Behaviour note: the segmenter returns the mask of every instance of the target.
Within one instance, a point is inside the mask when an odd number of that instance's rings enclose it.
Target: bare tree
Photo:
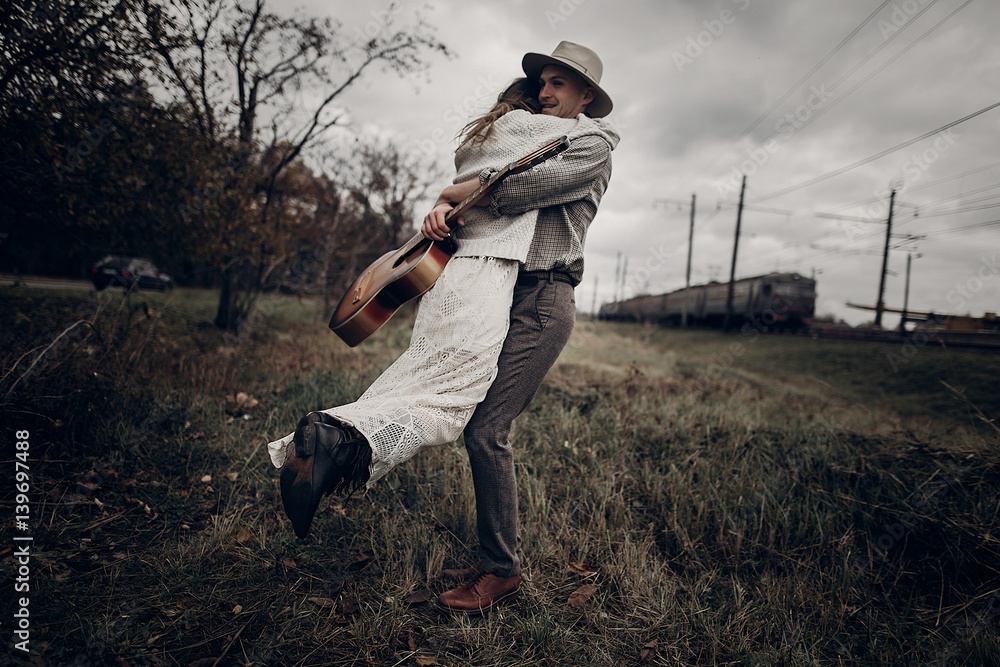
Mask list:
[[[53,99],[66,100],[92,99],[99,95],[114,96],[121,90],[121,81],[131,68],[137,71],[136,56],[144,52],[144,46],[130,27],[140,14],[141,0],[81,0],[69,3],[55,1],[7,0],[0,4],[0,116],[48,106]]]
[[[373,140],[354,150],[356,159],[350,168],[346,184],[352,196],[362,207],[367,217],[376,223],[366,234],[373,240],[372,245],[388,250],[399,245],[405,240],[404,236],[413,232],[412,225],[415,219],[415,205],[425,197],[429,189],[442,175],[435,165],[424,165],[416,153],[404,153],[391,141]]]
[[[219,196],[211,198],[218,209],[217,220],[204,222],[219,226],[219,263],[223,278],[215,325],[234,333],[252,317],[258,295],[269,276],[289,259],[287,244],[282,239],[277,192],[280,176],[299,156],[323,139],[329,129],[344,125],[345,114],[339,103],[344,92],[377,64],[400,75],[425,69],[428,52],[449,53],[418,15],[413,25],[399,30],[393,24],[396,7],[391,4],[376,35],[356,44],[340,25],[328,19],[279,16],[266,8],[266,0],[173,0],[169,7],[149,6],[146,28],[157,55],[155,68],[187,110],[204,139],[217,147],[220,156],[236,153],[240,169],[231,171]],[[208,168],[209,177],[219,181],[218,168]]]

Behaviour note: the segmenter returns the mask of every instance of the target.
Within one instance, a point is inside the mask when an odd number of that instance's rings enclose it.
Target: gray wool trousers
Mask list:
[[[477,529],[483,561],[483,570],[504,578],[518,574],[525,560],[521,545],[514,460],[509,436],[513,420],[528,406],[549,370],[568,341],[574,327],[576,307],[573,285],[562,282],[543,279],[535,285],[515,286],[509,330],[498,363],[498,374],[482,403],[478,405],[463,434],[474,482],[477,510]]]

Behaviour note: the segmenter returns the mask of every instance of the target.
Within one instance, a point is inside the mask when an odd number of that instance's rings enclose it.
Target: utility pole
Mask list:
[[[887,220],[887,224],[882,267],[880,278],[880,284],[878,296],[876,303],[876,314],[874,324],[875,329],[880,329],[884,305],[883,300],[889,251],[891,232],[893,213],[896,190],[892,188],[891,192]]]
[[[591,316],[592,321],[596,319],[598,314],[596,305],[598,290],[598,277],[595,273],[594,287],[594,291],[592,303]]]
[[[903,306],[900,323],[900,333],[905,335],[906,329],[906,324],[908,313],[908,297],[910,281],[910,274],[912,255],[908,252],[907,259]]]
[[[682,327],[686,328],[688,325],[688,306],[692,259],[693,239],[696,202],[696,195],[694,192],[691,197],[689,231],[689,241],[687,258],[686,279],[682,315]]]
[[[689,238],[687,257],[686,277],[685,288],[689,288],[691,275],[692,263],[693,240],[696,204],[696,193],[692,193],[690,204]],[[687,327],[688,294],[685,292],[682,309],[682,326]],[[658,199],[654,201],[654,207],[658,204],[677,204],[679,210],[685,203],[679,200],[669,199]]]
[[[906,334],[906,328],[905,328],[908,315],[908,300],[910,281],[911,264],[913,257],[912,253],[907,253],[907,262],[904,293],[904,300],[900,325],[900,334]],[[916,257],[920,258],[921,254],[917,254]]]
[[[625,290],[627,273],[628,265],[628,256],[625,256],[622,267],[621,280],[621,286],[620,290],[621,298],[624,302],[625,298]]]
[[[622,253],[619,251],[617,254],[616,270],[615,277],[613,297],[613,301],[617,304],[619,300],[618,287],[620,283],[621,269]]]
[[[746,174],[743,174],[737,217],[734,246],[731,267],[731,273],[727,295],[726,312],[723,329],[728,332],[733,312],[733,296],[736,265],[742,213],[744,202],[746,179]]]
[[[693,238],[696,202],[696,194],[692,194],[690,209],[689,236],[689,243],[687,257],[686,280],[685,288],[690,287],[690,282],[692,258]]]

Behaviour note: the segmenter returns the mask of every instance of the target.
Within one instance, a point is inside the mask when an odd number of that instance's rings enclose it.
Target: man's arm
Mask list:
[[[569,148],[555,159],[549,160],[526,172],[506,178],[493,189],[489,197],[489,210],[496,215],[518,215],[531,210],[566,204],[590,197],[597,186],[602,194],[609,180],[611,169],[611,147],[604,139],[594,136],[585,136],[574,140]],[[480,182],[484,183],[493,175],[490,169],[480,174]]]

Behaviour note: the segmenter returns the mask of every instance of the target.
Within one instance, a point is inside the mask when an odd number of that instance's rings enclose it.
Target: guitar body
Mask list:
[[[402,247],[387,253],[370,265],[365,271],[349,288],[335,310],[329,324],[330,328],[351,347],[358,345],[385,324],[403,304],[425,293],[439,277],[448,261],[458,248],[456,242],[450,237],[438,242],[430,241],[418,235]]]
[[[431,241],[418,234],[401,248],[387,253],[370,265],[360,277],[354,281],[336,308],[329,324],[330,328],[351,347],[358,345],[387,322],[400,306],[426,292],[439,277],[449,259],[457,250],[457,243],[450,235],[441,241]],[[461,215],[482,198],[501,180],[509,175],[520,173],[569,148],[569,140],[563,136],[502,169],[450,211],[445,220],[453,230]]]

